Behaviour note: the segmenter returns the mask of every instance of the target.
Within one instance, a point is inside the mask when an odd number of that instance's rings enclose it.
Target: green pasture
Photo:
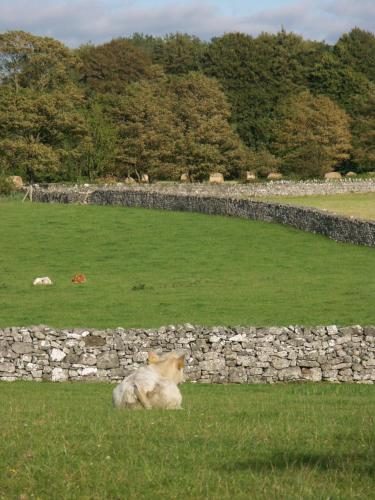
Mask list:
[[[267,197],[267,200],[283,202],[290,204],[308,206],[326,210],[340,214],[365,219],[375,219],[375,193],[347,193],[349,194],[321,195],[312,195],[296,197],[292,196]]]
[[[270,385],[235,385],[221,386],[184,384],[182,388],[184,409],[180,411],[118,411],[111,408],[111,385],[107,384],[2,382],[0,386],[1,399],[0,418],[3,423],[0,429],[0,499],[62,499],[128,499],[292,499],[374,499],[375,481],[375,392],[373,386],[309,384]]]
[[[338,243],[323,237],[280,225],[226,217],[118,207],[110,207],[23,203],[17,200],[1,200],[0,205],[0,326],[46,324],[57,327],[149,327],[188,322],[207,325],[220,324],[224,325],[353,324],[375,324],[375,254],[373,248]],[[55,282],[52,287],[32,287],[34,277],[48,276]],[[87,283],[80,285],[71,284],[71,277],[78,272],[87,275]]]

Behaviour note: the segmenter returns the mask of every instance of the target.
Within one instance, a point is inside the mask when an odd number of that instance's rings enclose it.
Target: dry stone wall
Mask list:
[[[100,189],[117,190],[126,190],[148,192],[155,192],[167,194],[175,194],[197,196],[210,196],[232,198],[246,198],[274,196],[290,196],[323,195],[354,193],[364,193],[375,192],[375,177],[366,179],[348,179],[344,178],[339,181],[312,180],[308,181],[291,181],[287,180],[247,183],[238,183],[224,182],[223,184],[193,183],[158,182],[150,184],[135,184],[129,185],[122,183],[102,185]],[[97,189],[98,185],[83,184],[69,187],[72,190],[83,192],[91,191]],[[68,189],[60,184],[48,184],[43,187],[52,190],[57,190]]]
[[[172,194],[150,189],[94,188],[68,188],[52,186],[48,188],[38,188],[34,190],[34,200],[42,202],[77,203],[104,205],[120,205],[130,207],[137,207],[178,211],[197,212],[206,214],[231,216],[284,224],[309,232],[321,234],[337,241],[371,246],[375,246],[375,221],[367,221],[346,217],[307,207],[301,207],[278,203],[272,203],[252,200],[244,198],[232,198],[221,196],[176,193]]]
[[[178,326],[169,326],[156,329],[127,329],[119,328],[112,330],[55,329],[45,326],[0,329],[0,380],[98,381],[117,382],[146,362],[148,351],[153,350],[165,352],[178,349],[186,353],[186,377],[188,381],[204,383],[268,383],[292,381],[312,381],[349,382],[373,384],[375,380],[375,326],[362,326],[338,327],[334,325],[307,328],[299,326],[262,328],[248,327],[203,327],[187,324]]]

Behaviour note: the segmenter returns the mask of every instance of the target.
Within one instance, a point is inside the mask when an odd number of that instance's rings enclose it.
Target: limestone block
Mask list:
[[[106,352],[102,354],[97,357],[97,367],[101,369],[114,368],[120,367],[119,366],[119,361],[118,356],[116,351],[109,351],[111,352]]]
[[[290,363],[289,359],[281,358],[274,357],[271,363],[273,367],[279,370],[282,369],[289,367]]]
[[[316,382],[322,380],[322,370],[319,368],[311,368],[303,367],[301,370],[302,374],[302,378],[312,381]]]
[[[297,360],[296,364],[298,365],[296,366],[310,368],[315,367],[319,367],[319,363],[317,361],[303,360]]]
[[[290,367],[288,368],[284,368],[280,370],[279,369],[278,376],[279,380],[286,381],[296,380],[300,380],[302,377],[301,367]]]
[[[95,355],[90,353],[83,353],[80,357],[78,362],[84,365],[94,366],[97,362],[97,359]]]
[[[51,361],[58,362],[62,361],[66,356],[66,353],[60,349],[55,348],[54,347],[50,353],[50,355]]]
[[[93,347],[104,346],[106,343],[106,339],[102,337],[89,335],[85,339],[85,343],[86,347]]]
[[[0,364],[0,372],[4,372],[11,373],[15,372],[15,366],[13,363],[7,362],[3,362],[1,363]]]
[[[18,354],[24,354],[31,353],[33,350],[33,348],[32,344],[28,343],[18,342],[14,342],[11,347],[12,347],[12,350]]]
[[[98,369],[95,367],[89,366],[91,367],[82,368],[84,369],[79,370],[79,374],[83,377],[91,376],[95,376],[97,373]]]
[[[247,374],[244,368],[240,367],[235,367],[237,368],[230,368],[229,371],[228,376],[229,382],[234,383],[242,383],[247,381]]]
[[[215,359],[202,361],[199,365],[199,369],[209,372],[213,372],[220,371],[225,368],[225,360],[222,358],[218,358],[220,359]]]
[[[58,367],[54,368],[53,368],[51,377],[52,381],[58,382],[59,381],[64,381],[68,380],[68,370],[63,369]]]

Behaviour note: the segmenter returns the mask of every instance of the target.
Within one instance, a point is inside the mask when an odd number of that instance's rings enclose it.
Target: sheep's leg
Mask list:
[[[134,391],[139,401],[143,406],[146,409],[151,409],[152,407],[150,402],[147,397],[146,392],[141,388],[136,385]]]

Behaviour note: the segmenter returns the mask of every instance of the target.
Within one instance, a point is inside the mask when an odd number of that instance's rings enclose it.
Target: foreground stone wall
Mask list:
[[[101,331],[89,329],[58,330],[44,326],[0,329],[0,380],[33,380],[72,381],[76,380],[117,382],[146,362],[148,350],[165,351],[183,349],[186,354],[186,380],[204,383],[271,383],[281,381],[311,381],[352,382],[373,384],[375,380],[375,326],[354,326],[338,328],[334,325],[307,328],[301,327],[266,328],[244,327],[202,327],[187,324],[179,326],[170,326],[157,329],[118,329]]]
[[[202,196],[195,194],[170,194],[147,189],[129,189],[59,188],[54,187],[50,188],[38,188],[34,190],[33,200],[43,202],[78,203],[105,205],[120,205],[130,207],[136,207],[205,213],[210,214],[240,217],[250,219],[285,224],[309,232],[321,234],[337,241],[371,246],[375,246],[375,221],[367,221],[346,217],[307,207],[299,207],[285,204],[256,201],[243,198],[230,198],[223,196]]]

